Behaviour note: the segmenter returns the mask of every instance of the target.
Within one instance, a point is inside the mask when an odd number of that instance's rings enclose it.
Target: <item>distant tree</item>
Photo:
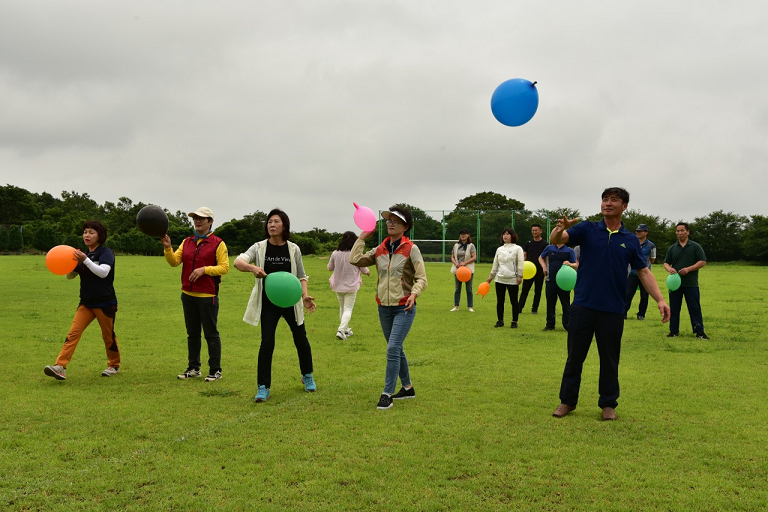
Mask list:
[[[477,210],[481,211],[502,210],[514,210],[521,211],[525,210],[525,204],[515,199],[509,198],[501,194],[494,192],[481,192],[461,199],[456,205],[456,210]]]
[[[14,252],[18,252],[22,251],[23,247],[23,239],[22,228],[19,226],[11,226],[8,230],[8,250]]]
[[[51,227],[45,223],[37,227],[33,236],[32,245],[35,249],[46,252],[58,244],[56,235]]]
[[[33,195],[27,190],[11,185],[0,187],[0,223],[7,224],[19,224],[36,220],[39,218],[40,212]]]
[[[0,253],[9,251],[8,229],[0,226]]]
[[[214,228],[216,235],[223,239],[226,244],[230,254],[238,254],[243,252],[256,242],[265,239],[264,226],[266,219],[266,213],[257,211],[240,219],[233,219]]]
[[[744,230],[742,238],[743,242],[742,245],[745,258],[752,261],[768,262],[768,217],[760,215],[753,215],[749,223]]]
[[[744,255],[742,247],[742,234],[748,222],[748,217],[720,210],[703,217],[696,217],[692,224],[691,239],[699,243],[703,248],[707,256],[708,261],[731,261],[743,259]]]

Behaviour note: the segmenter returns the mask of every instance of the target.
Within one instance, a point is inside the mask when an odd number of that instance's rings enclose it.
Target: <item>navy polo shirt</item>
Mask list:
[[[91,308],[97,308],[117,305],[117,299],[113,285],[115,272],[115,257],[113,251],[102,245],[101,245],[93,251],[88,251],[86,254],[89,259],[98,265],[105,264],[109,265],[111,269],[109,273],[105,278],[101,278],[92,273],[83,263],[78,263],[74,271],[80,275],[80,303],[85,306]]]
[[[637,236],[626,229],[622,223],[618,231],[610,233],[603,219],[598,222],[583,221],[567,230],[569,237],[568,246],[580,245],[581,251],[573,304],[601,311],[625,314],[625,295],[627,280],[627,265],[634,269],[646,268],[646,262]]]

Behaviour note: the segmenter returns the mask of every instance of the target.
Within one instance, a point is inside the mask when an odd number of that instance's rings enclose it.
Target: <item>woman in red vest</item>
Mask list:
[[[207,342],[209,357],[209,373],[204,381],[216,381],[222,378],[221,357],[221,343],[217,325],[219,305],[218,293],[221,276],[227,273],[229,269],[228,251],[224,242],[212,232],[213,213],[208,207],[201,207],[196,211],[188,214],[193,220],[195,230],[194,235],[186,238],[174,253],[169,236],[165,235],[161,240],[164,247],[165,260],[173,267],[183,264],[181,277],[182,287],[181,301],[183,308],[188,339],[188,365],[186,371],[179,375],[177,379],[188,379],[201,377],[201,330]]]

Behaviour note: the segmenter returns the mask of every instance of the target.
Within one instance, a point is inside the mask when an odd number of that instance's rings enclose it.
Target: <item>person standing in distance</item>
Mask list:
[[[531,228],[532,240],[527,241],[523,248],[525,261],[531,261],[536,266],[536,273],[533,278],[524,280],[519,301],[519,311],[522,312],[525,306],[528,294],[532,286],[535,285],[533,302],[532,307],[532,314],[537,314],[540,302],[544,280],[544,272],[539,259],[541,254],[548,244],[542,237],[542,228],[540,224],[534,223]]]
[[[542,331],[550,331],[555,330],[555,311],[558,298],[560,302],[562,310],[562,326],[567,331],[570,318],[570,291],[563,290],[557,284],[556,279],[556,275],[563,265],[569,266],[575,270],[578,269],[578,261],[574,250],[561,244],[556,245],[550,244],[545,249],[539,257],[539,261],[544,271],[546,278],[546,287],[545,287],[547,306],[546,315],[546,324]]]
[[[568,330],[568,353],[560,388],[560,404],[552,413],[554,417],[564,417],[576,408],[580,389],[582,368],[594,336],[598,348],[600,365],[598,406],[602,409],[602,420],[615,420],[619,394],[618,366],[624,322],[623,318],[628,265],[637,270],[640,281],[657,303],[663,322],[669,321],[670,311],[653,276],[646,266],[638,238],[624,228],[621,218],[629,203],[629,193],[623,188],[614,187],[603,190],[601,208],[603,219],[598,222],[583,221],[577,224],[578,219],[561,218],[550,234],[550,242],[556,244],[581,245],[578,274]]]
[[[702,313],[700,303],[700,293],[698,283],[698,270],[706,265],[706,256],[701,245],[689,239],[690,231],[688,224],[684,222],[677,222],[676,229],[677,243],[669,247],[665,256],[664,267],[671,274],[677,273],[681,279],[681,285],[677,290],[669,292],[671,312],[670,331],[667,337],[673,338],[679,335],[680,314],[683,298],[685,299],[693,331],[698,339],[709,339],[704,330]]]
[[[627,282],[625,312],[625,320],[631,305],[632,301],[639,286],[640,296],[640,300],[638,312],[636,316],[638,320],[644,320],[646,314],[648,303],[648,293],[639,281],[636,270],[630,268]],[[646,259],[646,263],[649,271],[656,258],[656,247],[654,243],[647,239],[648,233],[648,226],[645,224],[639,224],[635,231],[640,242],[641,248]]]
[[[468,312],[474,312],[473,305],[473,282],[475,262],[477,258],[476,249],[472,242],[469,230],[465,228],[460,231],[459,240],[454,246],[452,251],[451,258],[452,263],[451,272],[454,276],[455,291],[454,294],[454,306],[450,311],[452,312],[459,311],[459,306],[462,284],[466,289]],[[462,283],[456,276],[457,269],[462,266],[466,266],[471,271],[471,277],[466,283]]]
[[[221,276],[229,272],[229,261],[227,248],[222,239],[212,233],[213,213],[209,208],[203,206],[188,214],[194,221],[194,234],[183,241],[174,253],[170,237],[166,234],[161,240],[166,260],[172,268],[182,264],[181,280],[182,284],[181,298],[188,340],[188,365],[185,371],[178,375],[177,379],[189,379],[201,377],[201,330],[205,337],[208,349],[209,374],[204,381],[216,381],[222,378],[221,357],[221,342],[217,325],[219,306],[218,294]]]

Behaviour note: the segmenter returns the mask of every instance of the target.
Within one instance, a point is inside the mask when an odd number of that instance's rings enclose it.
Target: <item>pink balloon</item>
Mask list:
[[[360,206],[353,202],[356,209],[354,215],[354,222],[362,231],[374,231],[376,226],[376,215],[371,209],[365,206]]]

